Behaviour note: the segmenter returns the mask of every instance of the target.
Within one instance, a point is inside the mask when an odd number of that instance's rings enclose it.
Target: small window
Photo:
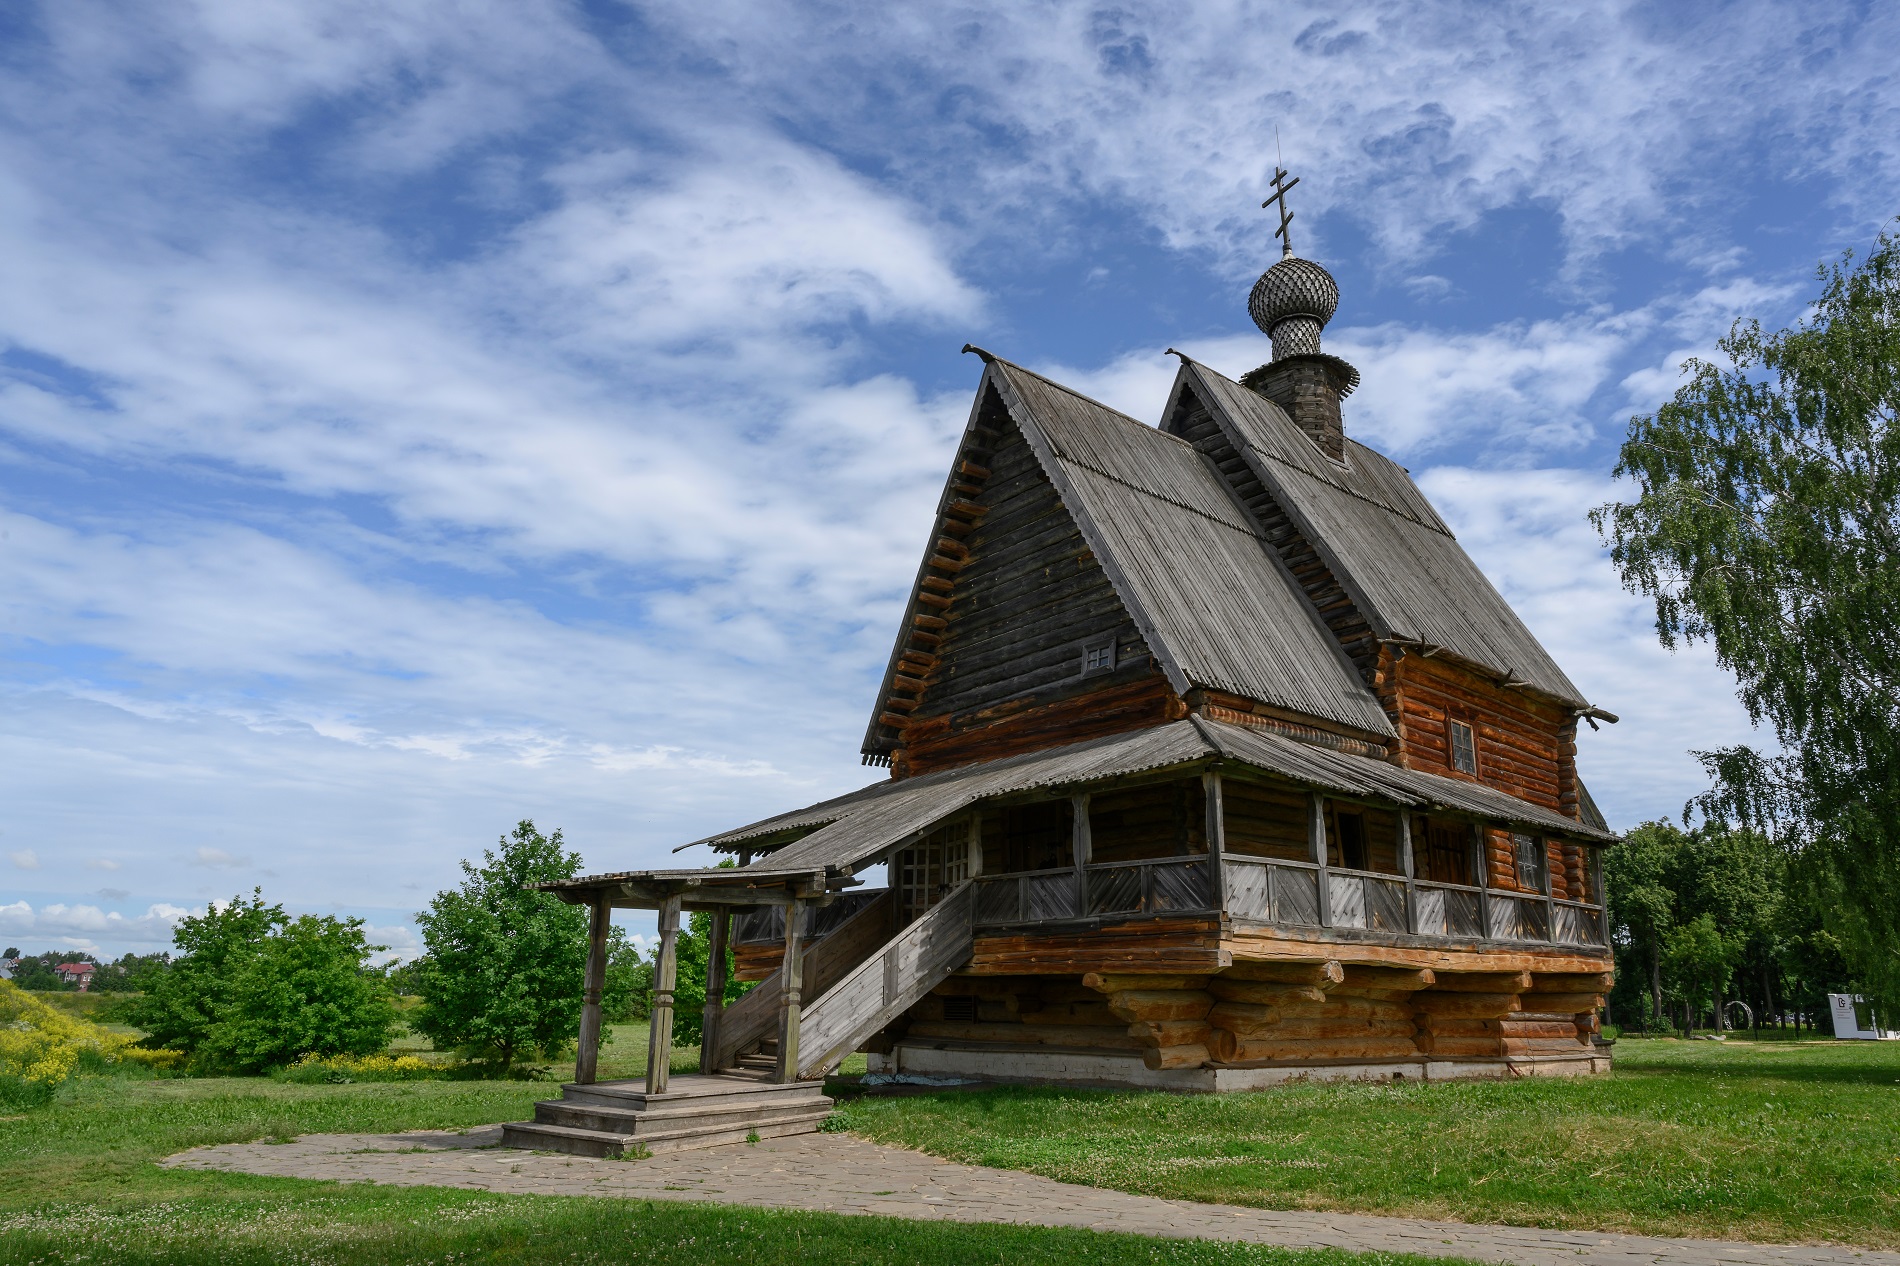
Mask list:
[[[1542,891],[1543,864],[1544,860],[1542,842],[1536,837],[1515,833],[1512,837],[1517,884],[1521,891]]]
[[[1477,771],[1474,734],[1471,725],[1452,719],[1449,723],[1452,767],[1459,771],[1475,775]]]
[[[977,1020],[977,999],[973,996],[950,996],[943,999],[944,1020],[954,1022],[973,1022]]]
[[[1084,676],[1109,672],[1114,669],[1116,646],[1113,638],[1104,638],[1084,645],[1082,672]]]

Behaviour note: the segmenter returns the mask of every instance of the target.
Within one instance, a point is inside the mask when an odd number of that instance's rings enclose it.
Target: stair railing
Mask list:
[[[801,992],[805,997],[821,996],[890,937],[895,921],[894,893],[886,889],[804,953]],[[778,969],[724,1010],[711,1067],[722,1070],[734,1067],[740,1057],[777,1035],[783,976]]]
[[[896,1019],[951,972],[967,963],[972,953],[976,891],[973,883],[967,880],[830,987],[817,993],[817,1000],[803,1011],[799,1028],[799,1065],[796,1075],[801,1080],[821,1078],[872,1035]]]

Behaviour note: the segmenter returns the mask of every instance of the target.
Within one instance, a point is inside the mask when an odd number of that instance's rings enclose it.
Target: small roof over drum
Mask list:
[[[1144,773],[1213,766],[1244,767],[1283,777],[1316,790],[1416,809],[1447,811],[1585,841],[1611,843],[1614,835],[1477,783],[1399,768],[1386,762],[1305,743],[1256,728],[1196,717],[1132,733],[880,784],[695,842],[727,853],[767,851],[762,859],[742,867],[640,870],[593,875],[542,887],[572,893],[625,884],[629,900],[640,900],[640,889],[698,888],[703,896],[731,901],[741,896],[732,889],[820,890],[980,803],[1031,792],[1086,789],[1090,784]]]

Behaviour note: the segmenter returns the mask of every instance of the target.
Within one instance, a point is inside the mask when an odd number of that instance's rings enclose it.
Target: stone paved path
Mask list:
[[[1291,1246],[1394,1251],[1527,1266],[1847,1266],[1900,1266],[1900,1253],[1820,1246],[1771,1246],[1478,1225],[1335,1213],[1286,1212],[1168,1200],[1068,1184],[1019,1172],[961,1165],[841,1134],[815,1134],[678,1153],[630,1163],[500,1149],[498,1126],[457,1133],[307,1136],[285,1144],[251,1143],[202,1148],[169,1158],[166,1165],[300,1178],[453,1187],[500,1192],[714,1202],[919,1219],[1026,1224]]]

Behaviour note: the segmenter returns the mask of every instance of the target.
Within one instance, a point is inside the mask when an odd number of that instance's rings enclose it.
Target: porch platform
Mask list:
[[[562,1099],[537,1102],[533,1120],[503,1126],[503,1146],[605,1158],[678,1151],[744,1141],[815,1132],[834,1106],[818,1082],[776,1083],[745,1071],[713,1075],[683,1075],[672,1078],[666,1091],[649,1095],[641,1078],[562,1086]]]

